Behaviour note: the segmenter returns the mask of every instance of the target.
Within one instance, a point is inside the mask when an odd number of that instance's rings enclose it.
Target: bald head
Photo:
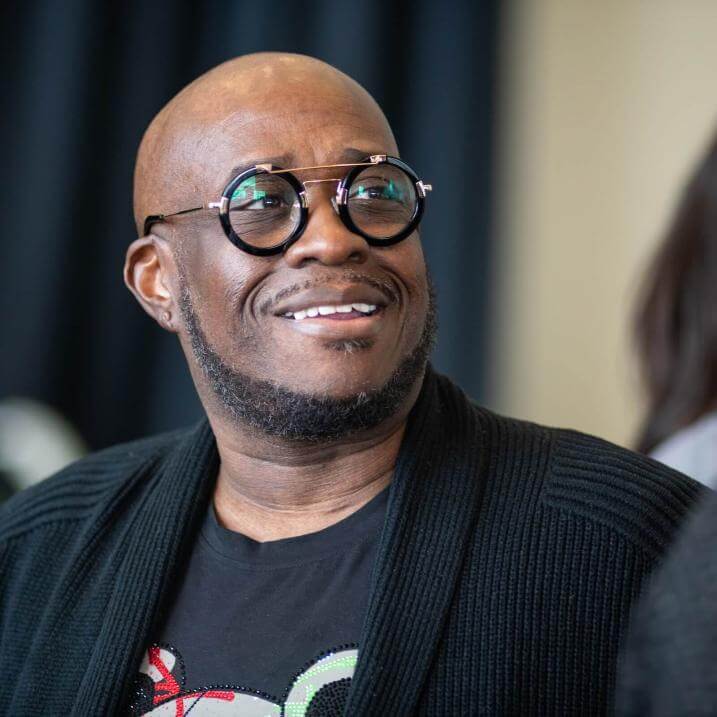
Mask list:
[[[398,155],[395,141],[385,117],[370,95],[346,75],[315,59],[289,54],[258,54],[235,59],[213,69],[182,90],[153,120],[139,148],[135,185],[135,217],[140,234],[147,215],[167,216],[129,245],[124,268],[125,282],[146,311],[163,327],[178,334],[202,402],[215,424],[230,422],[226,435],[234,435],[237,422],[274,435],[299,424],[295,436],[316,435],[316,425],[334,426],[336,415],[355,417],[354,405],[366,406],[373,422],[382,410],[405,412],[418,390],[432,329],[428,283],[418,230],[414,230],[389,245],[375,245],[343,216],[336,203],[337,185],[350,170],[332,165],[353,165],[372,155]],[[270,164],[293,170],[293,180],[304,184],[302,222],[280,251],[265,256],[249,251],[221,224],[219,211],[205,206],[218,201],[233,178],[257,164]],[[280,211],[297,206],[281,202],[291,197],[257,193],[241,218],[260,233],[278,214],[270,211],[276,199]],[[360,307],[319,321],[302,309],[328,305]],[[389,180],[380,164],[370,171],[362,202]],[[403,398],[391,392],[380,410],[365,397],[400,384]],[[323,414],[327,397],[338,402],[335,413]],[[286,301],[299,302],[294,320],[291,307],[281,311]],[[268,403],[270,395],[280,396],[277,404]]]
[[[201,205],[218,197],[232,168],[262,160],[263,156],[287,155],[298,144],[318,156],[330,155],[330,148],[322,146],[322,132],[337,118],[355,125],[358,148],[363,135],[380,136],[387,152],[397,154],[394,137],[384,115],[372,97],[354,80],[322,61],[305,56],[285,53],[258,53],[230,60],[212,69],[188,85],[163,108],[151,123],[142,140],[136,162],[134,188],[134,213],[138,234],[142,234],[144,217],[154,214],[166,214]]]

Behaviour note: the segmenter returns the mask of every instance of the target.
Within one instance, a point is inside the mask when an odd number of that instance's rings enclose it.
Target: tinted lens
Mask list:
[[[279,245],[289,238],[300,223],[301,213],[299,197],[291,184],[278,175],[260,173],[244,180],[233,193],[230,199],[229,210],[230,221],[235,233],[246,243],[259,248],[269,248]]]
[[[410,177],[397,167],[385,164],[365,168],[356,177],[348,189],[347,208],[353,222],[365,234],[378,239],[392,238],[404,230],[410,223],[416,210],[417,202],[416,189]]]

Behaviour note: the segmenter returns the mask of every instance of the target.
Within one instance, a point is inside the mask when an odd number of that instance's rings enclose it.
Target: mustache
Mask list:
[[[352,271],[348,271],[341,274],[319,277],[288,286],[280,290],[276,294],[259,305],[259,312],[263,315],[271,313],[274,306],[280,302],[305,290],[326,285],[332,285],[342,281],[347,283],[368,285],[384,294],[391,304],[399,301],[400,293],[398,287],[392,282],[386,279],[380,279],[370,275]]]

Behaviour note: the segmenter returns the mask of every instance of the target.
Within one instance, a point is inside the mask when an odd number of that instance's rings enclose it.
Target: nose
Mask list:
[[[307,263],[314,261],[329,266],[335,266],[347,263],[360,264],[366,262],[369,256],[370,247],[363,237],[353,233],[344,225],[326,194],[317,192],[310,204],[309,218],[302,236],[287,249],[284,255],[286,262],[293,268],[298,268]]]

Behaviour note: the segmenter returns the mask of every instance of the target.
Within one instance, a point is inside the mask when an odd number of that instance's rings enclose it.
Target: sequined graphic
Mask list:
[[[178,648],[167,644],[156,644],[147,649],[135,682],[131,714],[158,717],[183,717],[190,712],[196,717],[330,717],[341,713],[345,704],[358,657],[357,647],[347,645],[325,653],[305,667],[292,682],[283,703],[277,703],[270,696],[246,686],[234,685],[212,685],[193,688],[187,685],[185,665]]]

